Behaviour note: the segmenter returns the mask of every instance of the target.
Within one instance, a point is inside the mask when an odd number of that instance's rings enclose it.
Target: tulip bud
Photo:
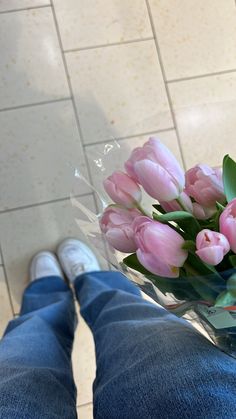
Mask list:
[[[184,240],[180,234],[167,225],[161,223],[144,216],[140,216],[135,219],[132,225],[134,232],[135,241],[138,249],[136,253],[139,261],[146,269],[155,274],[165,277],[179,277],[179,267],[183,266],[184,263],[187,258],[188,254],[186,250],[182,249],[184,242]]]
[[[120,171],[116,171],[110,176],[104,180],[103,184],[106,191],[112,200],[116,203],[124,206],[127,208],[131,208],[136,206],[141,200],[141,190],[138,184],[129,176],[127,174]]]
[[[160,204],[165,211],[168,212],[178,211],[182,211],[183,209],[180,205],[176,200],[172,200],[174,201],[164,202],[160,202]],[[183,191],[179,197],[179,200],[183,205],[186,211],[193,213],[193,206],[191,200],[188,195],[184,192]]]
[[[216,211],[216,207],[214,205],[214,208],[210,208],[204,207],[196,202],[195,202],[192,204],[193,208],[193,214],[197,219],[202,220],[206,220],[213,216]]]
[[[122,252],[127,253],[131,253],[137,250],[137,246],[134,237],[134,232],[132,227],[132,223],[136,217],[140,216],[142,214],[136,209],[132,209],[130,210],[113,206],[108,206],[105,210],[100,221],[100,227],[110,245],[116,249]]]
[[[213,231],[207,229],[203,229],[197,236],[196,241],[196,245],[197,249],[196,253],[202,261],[211,265],[218,265],[223,259],[225,255],[229,252],[230,248],[229,243],[227,239],[223,234]]]
[[[210,217],[216,210],[216,201],[223,202],[225,199],[222,177],[222,171],[217,168],[212,168],[206,165],[196,165],[196,166],[188,170],[185,175],[186,179],[186,193],[193,198],[196,202],[194,206],[194,215],[199,219],[205,219]]]
[[[235,253],[236,253],[236,198],[235,198],[228,204],[222,213],[219,220],[220,228],[220,232],[226,236],[229,242],[231,250]]]
[[[185,182],[184,173],[175,157],[173,155],[158,139],[151,137],[142,147],[134,149],[129,159],[125,164],[125,168],[128,174],[139,183],[140,183],[148,194],[160,202],[166,202],[171,201],[179,197],[183,190]]]

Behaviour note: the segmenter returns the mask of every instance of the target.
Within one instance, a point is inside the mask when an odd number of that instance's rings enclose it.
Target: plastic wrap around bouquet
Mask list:
[[[94,192],[96,209],[85,207],[76,196],[76,186],[72,198],[72,202],[79,212],[76,217],[79,226],[108,262],[116,269],[121,270],[145,292],[161,305],[178,316],[184,317],[221,349],[232,356],[236,357],[236,164],[228,155],[223,158],[223,168],[212,168],[203,163],[192,168],[185,173],[175,157],[163,143],[155,138],[150,138],[143,146],[134,148],[128,155],[116,141],[106,144],[100,152],[96,150],[90,157],[94,165],[93,171],[96,184],[92,186],[77,169],[76,174],[76,183],[86,182]],[[126,153],[127,156],[122,168],[122,158]]]

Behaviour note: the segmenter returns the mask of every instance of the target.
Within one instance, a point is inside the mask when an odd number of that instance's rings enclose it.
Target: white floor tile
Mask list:
[[[89,328],[84,321],[80,315],[79,320],[79,324],[75,335],[75,339],[72,357],[74,376],[75,381],[77,388],[78,393],[77,398],[77,404],[79,405],[92,402],[93,398],[92,391],[92,387],[93,381],[95,377],[96,366],[95,361],[95,355],[93,338]]]
[[[183,152],[186,162],[188,168],[198,163],[206,163],[213,166],[218,166],[222,164],[223,156],[229,153],[236,159],[236,144],[235,139],[236,121],[235,117],[236,113],[236,73],[232,73],[219,76],[214,76],[170,84],[170,90],[176,116]]]
[[[19,312],[19,306],[21,301],[22,293],[28,281],[28,266],[31,259],[34,254],[41,250],[47,249],[55,251],[56,247],[61,240],[67,237],[76,237],[85,240],[74,219],[75,215],[69,200],[63,201],[10,212],[0,215],[0,233],[2,240],[2,249],[11,293],[13,300],[15,313]],[[91,195],[80,198],[80,202],[92,209],[94,204]]]
[[[91,404],[87,404],[89,405],[79,407],[78,406],[77,411],[79,419],[93,419],[93,405]]]
[[[120,137],[172,127],[173,125],[155,46],[153,40],[123,45],[112,46],[66,54],[70,74],[84,139],[87,144],[104,140],[114,137]]]
[[[25,11],[20,11],[13,13],[0,14],[0,49],[1,53],[0,70],[0,109],[61,98],[70,96],[62,60],[51,10],[50,8],[41,8]]]
[[[13,316],[12,312],[6,283],[4,273],[3,267],[0,266],[0,339],[8,323],[12,318]]]
[[[5,11],[16,10],[31,7],[41,6],[44,5],[48,5],[50,4],[50,0],[0,0],[0,12]]]
[[[30,107],[15,110],[0,112],[1,140],[0,149],[4,150],[0,155],[0,210],[22,206],[61,198],[69,197],[73,185],[75,168],[78,168],[88,177],[78,131],[71,102],[65,101],[50,104]],[[86,184],[81,184],[79,194],[90,192]]]
[[[234,0],[149,0],[159,43],[166,74],[168,79],[174,79],[222,71],[236,68],[236,9]]]
[[[73,49],[126,41],[141,39],[147,37],[152,37],[152,32],[145,1],[141,0],[96,0],[96,2],[93,0],[54,0],[54,4],[61,34],[64,49]]]
[[[86,146],[86,152],[94,185],[95,187],[108,203],[111,201],[105,193],[101,182],[115,170],[124,170],[124,163],[128,158],[132,150],[136,147],[141,146],[148,140],[149,136],[141,136],[138,137],[123,139],[119,141],[111,141],[106,144],[101,144]],[[176,135],[174,130],[153,134],[152,135],[160,139],[173,153],[181,164],[182,164],[180,152]],[[148,197],[144,192],[143,195],[143,205],[150,210],[151,206],[154,202],[153,198]]]

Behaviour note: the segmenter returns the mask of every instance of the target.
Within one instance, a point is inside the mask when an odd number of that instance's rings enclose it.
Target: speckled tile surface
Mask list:
[[[50,0],[0,0],[0,12],[5,12],[9,11],[22,9],[27,8],[50,5]]]
[[[69,197],[74,179],[74,168],[79,166],[81,171],[88,178],[87,170],[80,139],[72,106],[69,100],[56,103],[18,109],[0,113],[1,141],[0,149],[5,151],[0,153],[0,210],[4,210],[62,198]],[[80,194],[91,192],[85,184],[81,184]],[[15,177],[11,176],[14,167]]]
[[[154,130],[169,128],[173,126],[166,93],[154,42],[153,40],[141,42],[118,45],[66,54],[70,74],[83,136],[86,144],[102,141],[112,138],[118,138]]]
[[[216,76],[207,77],[170,84],[170,91],[179,131],[182,148],[187,167],[189,168],[198,163],[203,162],[214,166],[218,166],[222,164],[223,156],[229,153],[236,158],[236,144],[235,140],[236,120],[236,73],[229,73]]]
[[[58,0],[54,0],[54,4],[61,33],[63,46],[64,50],[82,48],[119,42],[124,42],[146,38],[153,37],[151,26],[145,1],[141,0],[96,0],[96,4],[90,0]]]
[[[234,0],[149,0],[158,41],[160,48],[167,79],[176,79],[184,77],[190,77],[232,69],[236,69],[236,9]]]
[[[0,49],[1,53],[0,70],[0,109],[29,104],[68,97],[69,93],[62,59],[53,18],[51,8],[41,8],[0,14]]]

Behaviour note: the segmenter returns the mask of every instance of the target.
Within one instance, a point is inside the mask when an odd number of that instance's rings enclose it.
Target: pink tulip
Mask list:
[[[193,198],[199,204],[204,208],[216,211],[215,205],[216,201],[223,202],[225,199],[222,177],[222,173],[221,169],[216,168],[212,168],[206,165],[197,165],[186,172],[185,176],[186,178],[186,190],[187,194]]]
[[[176,200],[172,200],[174,201],[164,202],[160,202],[160,204],[165,211],[168,212],[178,211],[182,211],[183,209],[180,205]],[[193,207],[192,202],[188,195],[184,192],[183,191],[179,197],[179,199],[182,203],[186,211],[193,213]]]
[[[195,217],[196,218],[200,220],[206,220],[210,218],[216,211],[216,207],[210,208],[204,207],[196,202],[194,202],[193,204],[192,202],[193,210],[193,214]]]
[[[229,242],[231,249],[235,254],[236,252],[236,198],[234,198],[226,207],[222,213],[220,217],[219,223],[220,225],[220,232],[226,236]]]
[[[197,236],[196,241],[196,245],[197,249],[196,253],[202,261],[208,264],[213,265],[218,265],[223,259],[225,255],[229,252],[230,248],[229,243],[227,239],[223,234],[213,231],[207,229],[203,229]]]
[[[161,223],[144,216],[140,216],[135,219],[132,226],[134,231],[136,245],[138,249],[137,254],[138,259],[141,264],[152,273],[165,277],[179,277],[179,267],[182,267],[188,255],[187,251],[183,250],[182,247],[184,243],[184,239],[177,232],[167,225]]]
[[[176,159],[173,155],[158,139],[151,137],[143,146],[133,150],[130,157],[125,164],[125,168],[127,172],[136,182],[140,183],[148,194],[160,202],[163,201],[167,202],[178,198],[183,190],[185,182],[184,173]]]
[[[138,184],[129,176],[127,174],[120,171],[116,171],[110,176],[104,180],[103,184],[106,191],[110,197],[114,202],[118,204],[123,205],[128,208],[135,207],[137,203],[141,201],[141,190]]]
[[[132,227],[132,223],[136,217],[142,215],[137,209],[133,209],[129,210],[113,206],[108,206],[105,210],[100,221],[100,225],[101,229],[110,245],[116,249],[122,252],[126,253],[130,253],[136,251],[137,247],[134,238],[134,232]]]

